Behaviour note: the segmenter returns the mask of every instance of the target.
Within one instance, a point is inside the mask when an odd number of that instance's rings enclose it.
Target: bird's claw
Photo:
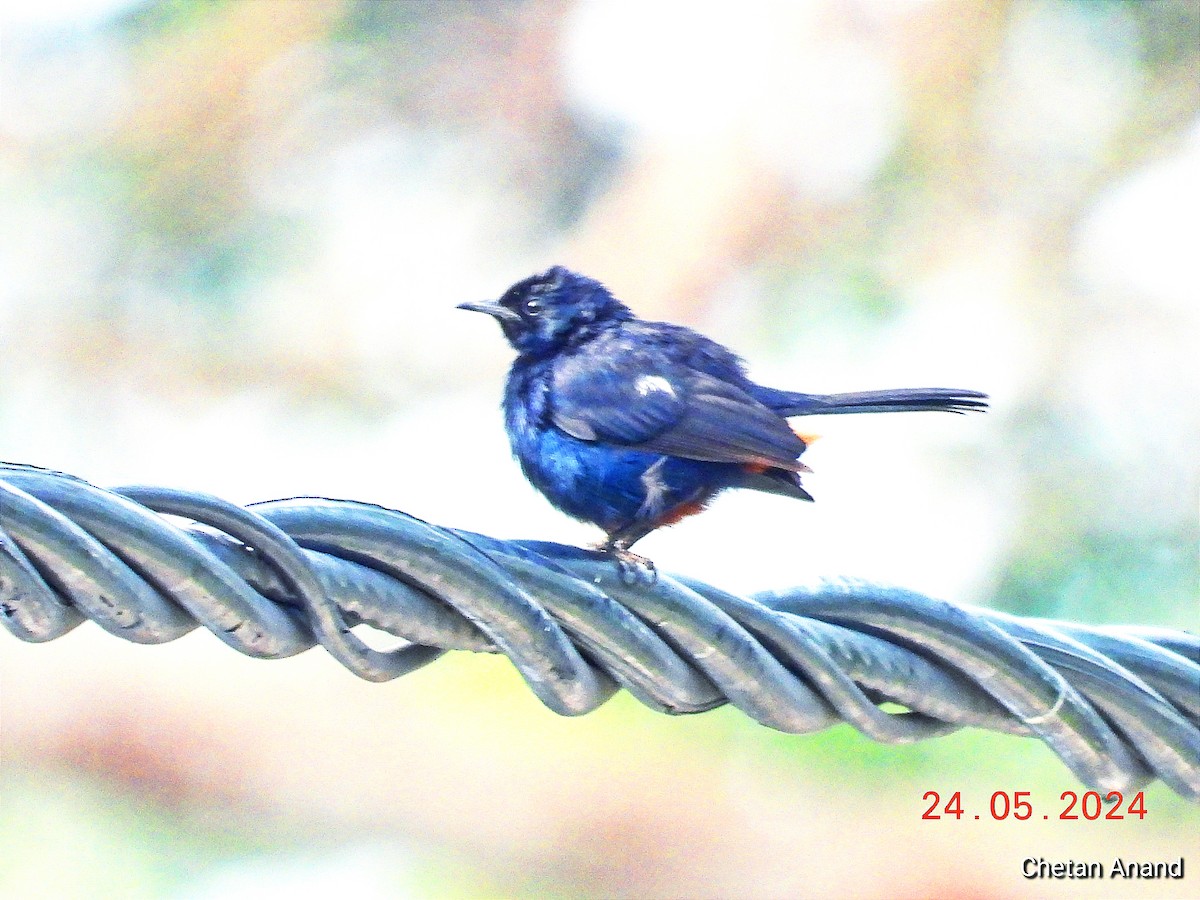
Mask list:
[[[648,558],[635,553],[619,543],[605,542],[597,546],[597,549],[610,555],[616,564],[619,576],[623,584],[632,586],[640,582],[653,585],[657,579],[657,569],[653,561]]]

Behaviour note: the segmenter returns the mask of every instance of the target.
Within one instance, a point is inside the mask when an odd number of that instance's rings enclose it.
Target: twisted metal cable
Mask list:
[[[71,476],[27,466],[0,464],[0,622],[25,642],[52,641],[88,618],[114,635],[140,643],[166,643],[201,625],[237,651],[260,658],[285,658],[319,644],[358,677],[381,682],[413,671],[451,649],[505,653],[544,704],[564,716],[589,713],[622,687],[656,710],[676,714],[700,712],[730,702],[759,722],[784,732],[809,733],[845,721],[878,742],[907,743],[971,727],[1041,738],[1088,787],[1127,791],[1157,778],[1190,800],[1200,800],[1200,635],[1142,627],[1095,627],[961,607],[901,589],[842,579],[744,598],[691,579],[662,575],[653,582],[626,583],[609,560],[595,553],[551,543],[507,541],[438,526],[376,505],[300,497],[240,507],[209,495],[158,487],[98,488]],[[350,629],[364,623],[404,639],[400,648],[383,653],[364,644]],[[907,708],[898,714],[879,708],[887,701]]]

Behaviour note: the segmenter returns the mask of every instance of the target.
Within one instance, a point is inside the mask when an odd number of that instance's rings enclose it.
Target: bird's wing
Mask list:
[[[682,365],[666,363],[651,353],[630,350],[597,366],[586,360],[557,367],[553,378],[550,405],[552,422],[561,430],[581,440],[602,442],[697,460],[736,463],[799,470],[804,468],[797,459],[806,446],[791,430],[785,420],[737,386]]]

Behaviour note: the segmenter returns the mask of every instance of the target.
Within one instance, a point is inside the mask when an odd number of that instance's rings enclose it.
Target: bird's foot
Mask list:
[[[609,552],[613,555],[622,582],[628,585],[634,585],[640,582],[653,585],[657,579],[657,569],[653,561],[626,548],[611,548]]]
[[[605,541],[595,545],[596,549],[610,555],[615,562],[622,582],[627,585],[633,585],[643,581],[648,584],[654,584],[657,579],[657,569],[653,561],[648,558],[632,552],[622,541]]]

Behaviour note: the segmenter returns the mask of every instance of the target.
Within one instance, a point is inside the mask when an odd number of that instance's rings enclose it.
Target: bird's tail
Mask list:
[[[940,411],[958,413],[986,410],[988,404],[986,394],[974,391],[942,388],[914,388],[855,392],[832,394],[812,394],[766,389],[756,398],[781,415],[786,417],[806,415],[920,411]]]

